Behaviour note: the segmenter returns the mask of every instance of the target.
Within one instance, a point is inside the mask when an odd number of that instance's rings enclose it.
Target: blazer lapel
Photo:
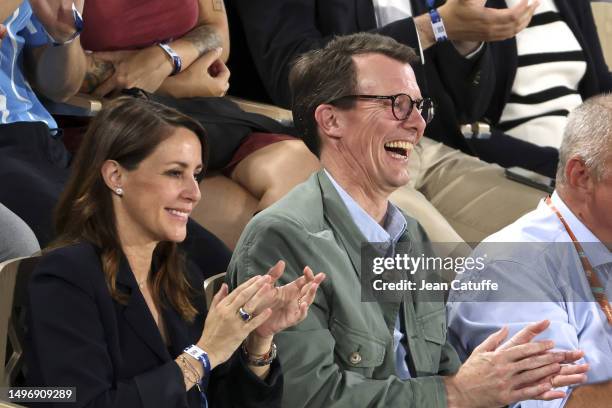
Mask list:
[[[172,308],[168,307],[163,309],[163,316],[166,329],[168,335],[168,339],[170,343],[169,347],[172,352],[172,356],[181,354],[184,348],[194,342],[194,340],[190,338],[190,334],[187,326],[178,313]]]
[[[170,357],[154,319],[139,289],[136,281],[126,258],[122,255],[117,276],[117,283],[125,288],[125,292],[129,297],[128,302],[123,309],[123,315],[127,323],[131,326],[138,337],[163,361],[168,361]]]

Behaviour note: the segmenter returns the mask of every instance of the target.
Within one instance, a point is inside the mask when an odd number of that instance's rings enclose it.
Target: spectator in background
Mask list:
[[[36,238],[30,228],[16,215],[0,203],[0,231],[4,232],[0,239],[0,262],[19,257],[28,256],[40,249]],[[0,24],[0,48],[3,39],[7,33],[6,28],[3,24]],[[0,19],[4,16],[0,14]]]
[[[5,37],[1,43],[0,74],[0,180],[0,202],[26,222],[34,232],[41,246],[46,246],[54,236],[52,224],[52,211],[68,177],[71,156],[63,145],[57,123],[41,103],[34,90],[45,97],[60,102],[76,93],[81,85],[86,72],[86,58],[80,43],[82,0],[74,2],[67,0],[10,0],[0,3],[0,17],[6,29]],[[213,273],[225,271],[231,253],[217,238],[191,220],[188,224],[188,238],[183,244],[194,262]]]
[[[69,156],[63,147],[55,121],[42,105],[30,85],[48,98],[62,100],[77,92],[79,84],[85,74],[85,58],[78,39],[78,29],[71,1],[51,0],[6,0],[0,7],[0,19],[3,23],[5,36],[0,46],[0,180],[0,202],[27,223],[32,229],[43,246],[51,239],[51,211],[67,174]],[[76,8],[82,11],[83,1],[76,1]],[[58,46],[50,46],[51,37]]]
[[[463,279],[478,282],[486,279],[499,284],[499,293],[486,292],[472,293],[452,292],[448,306],[450,337],[463,359],[467,357],[484,338],[504,326],[515,332],[536,317],[550,320],[550,327],[541,335],[554,341],[558,349],[580,349],[584,351],[584,361],[590,365],[587,383],[572,390],[553,384],[571,394],[564,401],[522,401],[521,408],[596,407],[609,406],[612,390],[612,251],[612,95],[592,97],[570,113],[560,152],[560,164],[557,176],[557,189],[553,195],[540,203],[537,208],[514,223],[488,238],[476,251],[476,256],[487,253],[485,269],[464,275]],[[518,299],[522,302],[509,302]]]
[[[285,286],[274,287],[274,279],[283,273],[283,263],[276,263],[267,276],[251,280],[228,295],[227,285],[221,285],[208,310],[204,297],[202,273],[184,260],[177,243],[186,238],[188,215],[200,199],[199,181],[206,169],[207,144],[205,130],[194,120],[162,105],[138,99],[121,98],[108,103],[94,120],[75,159],[70,179],[57,207],[58,239],[33,271],[29,287],[29,313],[28,382],[35,387],[70,386],[76,389],[76,407],[118,408],[157,407],[191,408],[202,407],[280,407],[282,380],[273,339],[275,333],[304,319],[324,274],[315,277],[306,267],[303,277]]]
[[[207,127],[211,145],[211,171],[221,170],[247,190],[259,201],[257,210],[263,209],[281,197],[295,185],[304,180],[319,167],[318,161],[300,141],[290,135],[294,131],[260,115],[245,113],[228,100],[213,97],[224,96],[229,86],[230,73],[225,63],[230,52],[228,24],[223,0],[181,0],[177,2],[158,0],[135,4],[125,0],[88,0],[85,6],[85,28],[82,38],[83,47],[92,53],[88,54],[88,68],[82,90],[97,96],[112,96],[122,89],[136,87],[155,94],[152,99],[177,109],[197,119]],[[176,59],[169,58],[168,52],[176,54]],[[176,65],[177,58],[181,61],[180,66]],[[153,8],[157,11],[153,14],[149,11]]]
[[[518,165],[554,177],[556,173],[557,156],[569,112],[590,96],[612,91],[612,75],[605,63],[589,0],[540,0],[529,26],[510,39],[490,44],[496,81],[490,105],[482,119],[492,124],[493,132],[489,139],[473,138],[472,143],[477,155],[485,160],[499,163],[506,167]],[[486,4],[501,8],[516,6],[519,0],[491,0]]]
[[[361,33],[336,38],[320,50],[309,52],[298,59],[291,73],[290,82],[295,99],[294,116],[310,149],[320,157],[324,168],[271,207],[258,214],[245,229],[228,269],[228,275],[233,288],[261,272],[263,265],[280,257],[287,260],[286,280],[296,278],[304,262],[327,272],[329,277],[323,283],[308,317],[297,326],[278,334],[277,339],[285,377],[284,407],[467,407],[474,408],[500,406],[526,398],[552,399],[562,397],[564,393],[550,392],[550,376],[560,383],[579,381],[570,374],[584,372],[585,366],[569,366],[561,370],[557,363],[567,358],[568,362],[582,356],[573,352],[545,353],[552,344],[540,343],[524,344],[547,326],[546,321],[531,325],[504,346],[505,329],[495,333],[482,343],[477,353],[461,367],[454,349],[447,341],[443,294],[438,292],[426,299],[408,291],[400,292],[392,301],[363,302],[360,296],[364,265],[360,250],[369,242],[382,244],[386,253],[411,256],[432,256],[428,237],[416,220],[405,215],[387,200],[391,192],[406,183],[409,177],[406,167],[413,145],[422,137],[429,114],[410,65],[417,60],[413,50],[387,37],[372,34]]]

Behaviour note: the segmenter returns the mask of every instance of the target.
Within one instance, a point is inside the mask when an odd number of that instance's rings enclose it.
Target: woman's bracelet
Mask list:
[[[195,385],[201,383],[201,377],[197,371],[185,357],[186,356],[182,355],[178,357],[181,363],[179,365],[187,381],[191,382]]]
[[[277,355],[277,346],[273,341],[271,344],[270,350],[266,353],[262,355],[254,355],[249,353],[246,346],[246,342],[247,341],[243,342],[241,347],[243,355],[249,365],[260,367],[269,365],[273,362]]]

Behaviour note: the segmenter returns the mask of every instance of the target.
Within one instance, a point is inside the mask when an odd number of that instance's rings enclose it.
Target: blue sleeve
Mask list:
[[[578,334],[575,327],[570,323],[567,308],[555,295],[548,301],[544,301],[542,293],[551,291],[551,284],[548,279],[548,271],[537,271],[518,262],[495,261],[488,264],[480,276],[496,282],[509,282],[512,278],[516,283],[525,282],[529,278],[530,286],[522,286],[522,291],[532,294],[522,298],[533,300],[515,302],[486,300],[487,296],[478,295],[469,302],[453,302],[452,294],[447,306],[449,338],[458,351],[462,359],[466,359],[476,347],[491,334],[506,325],[509,329],[508,340],[528,324],[545,318],[551,321],[549,328],[534,340],[546,339],[554,341],[556,350],[571,350],[580,348]],[[549,401],[523,401],[511,406],[515,408],[559,408],[564,406],[571,390],[566,387],[557,388],[567,393],[566,398]],[[506,289],[508,285],[499,286]]]
[[[38,47],[49,44],[50,40],[43,26],[33,13],[32,13],[29,21],[19,34],[24,38],[26,46],[31,47]]]

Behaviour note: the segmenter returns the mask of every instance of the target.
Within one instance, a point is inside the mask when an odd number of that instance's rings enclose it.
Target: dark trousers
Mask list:
[[[559,154],[557,149],[550,147],[543,147],[515,138],[497,130],[494,130],[488,139],[470,139],[469,144],[479,158],[490,163],[496,163],[506,168],[516,166],[524,168],[544,175],[554,179],[556,175],[556,171],[559,158]]]
[[[54,237],[53,218],[53,210],[69,177],[71,156],[58,136],[54,138],[44,122],[18,122],[0,126],[0,202],[16,214],[28,224],[35,234],[42,248],[48,245]],[[182,246],[186,250],[189,259],[201,268],[205,275],[213,275],[226,270],[231,254],[228,248],[216,237],[191,219],[188,224],[188,235]]]

